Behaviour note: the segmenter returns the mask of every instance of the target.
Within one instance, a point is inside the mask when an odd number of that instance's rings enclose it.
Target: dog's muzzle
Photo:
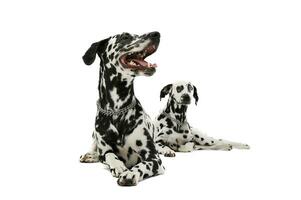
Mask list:
[[[191,103],[191,99],[189,95],[187,94],[183,94],[181,97],[181,103],[184,104],[190,104]]]
[[[145,60],[145,58],[156,52],[157,49],[159,45],[160,39],[160,33],[158,32],[151,32],[140,37],[144,40],[150,40],[149,44],[143,49],[139,51],[135,52],[132,51],[121,56],[120,61],[123,66],[124,67],[130,69],[134,71],[142,71],[147,75],[152,75],[156,70],[157,65],[155,64],[150,63]]]

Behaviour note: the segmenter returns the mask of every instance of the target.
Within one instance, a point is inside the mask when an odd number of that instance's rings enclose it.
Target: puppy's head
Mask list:
[[[156,70],[157,65],[149,63],[144,59],[156,51],[159,45],[160,39],[160,32],[153,32],[145,34],[139,36],[134,34],[124,33],[116,35],[92,44],[83,57],[85,64],[90,65],[94,62],[97,53],[100,58],[103,65],[108,68],[115,68],[117,72],[133,76],[139,75],[143,75],[150,76],[154,74]]]
[[[196,87],[189,82],[180,81],[182,82],[177,82],[173,84],[169,84],[164,87],[161,91],[160,95],[160,99],[165,97],[168,93],[169,94],[169,98],[171,98],[179,104],[189,105],[193,97],[195,99],[195,103],[197,106],[198,98],[199,100]]]

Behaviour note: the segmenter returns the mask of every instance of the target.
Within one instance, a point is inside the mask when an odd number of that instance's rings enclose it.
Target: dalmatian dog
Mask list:
[[[181,82],[177,82],[173,84],[169,84],[164,87],[161,91],[160,95],[160,99],[165,97],[169,93],[169,98],[166,106],[158,116],[155,123],[156,125],[155,141],[158,152],[166,156],[171,157],[175,156],[175,152],[189,152],[195,150],[231,150],[232,148],[243,149],[249,149],[249,145],[235,142],[228,141],[220,139],[216,139],[208,136],[197,129],[190,126],[190,125],[187,121],[186,114],[188,106],[193,98],[195,99],[195,104],[197,104],[198,100],[197,88],[189,82]]]
[[[90,65],[94,62],[97,53],[100,59],[100,68],[98,89],[99,93],[99,99],[96,104],[98,109],[95,124],[95,128],[92,135],[93,141],[92,147],[90,151],[80,157],[80,162],[85,163],[102,162],[108,166],[113,176],[118,178],[117,183],[122,186],[133,186],[143,179],[164,173],[164,168],[154,143],[153,138],[155,128],[153,123],[140,104],[134,93],[134,78],[139,75],[150,76],[154,74],[156,70],[156,64],[151,64],[144,59],[152,54],[157,50],[160,40],[160,32],[152,32],[141,35],[137,35],[126,33],[119,34],[92,44],[83,57],[85,64]]]

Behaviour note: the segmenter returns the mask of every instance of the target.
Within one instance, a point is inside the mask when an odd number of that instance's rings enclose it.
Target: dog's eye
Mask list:
[[[188,91],[191,92],[193,90],[193,86],[192,88],[191,84],[187,84],[189,85],[186,87],[188,87]]]
[[[177,86],[176,89],[179,94],[184,88],[183,86]]]

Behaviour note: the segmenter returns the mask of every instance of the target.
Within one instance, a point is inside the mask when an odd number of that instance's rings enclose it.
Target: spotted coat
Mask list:
[[[197,129],[190,126],[190,125],[187,121],[186,112],[187,114],[187,109],[193,98],[195,99],[195,103],[197,104],[198,100],[197,88],[189,82],[181,81],[173,84],[169,84],[164,87],[161,91],[160,98],[162,98],[169,94],[169,97],[166,106],[156,118],[156,131],[154,139],[159,153],[172,157],[175,156],[175,152],[189,152],[193,150],[203,150],[207,149],[216,150],[231,150],[232,147],[242,149],[247,149],[250,147],[246,144],[243,144],[210,137],[205,134]]]
[[[157,31],[139,36],[127,33],[123,33],[92,44],[83,57],[84,62],[88,65],[93,63],[97,53],[100,58],[100,63],[99,82],[98,86],[99,96],[98,106],[103,109],[113,113],[130,105],[134,102],[136,102],[131,108],[120,114],[108,114],[98,111],[95,122],[95,129],[93,132],[93,144],[91,150],[80,158],[81,162],[101,162],[108,165],[113,176],[118,177],[118,184],[128,186],[135,185],[140,181],[148,177],[161,174],[165,171],[156,148],[152,137],[155,131],[153,123],[142,107],[135,95],[133,82],[135,77],[140,75],[151,76],[155,71],[155,65],[147,64],[143,59],[149,54],[153,53],[159,45],[160,35]]]

